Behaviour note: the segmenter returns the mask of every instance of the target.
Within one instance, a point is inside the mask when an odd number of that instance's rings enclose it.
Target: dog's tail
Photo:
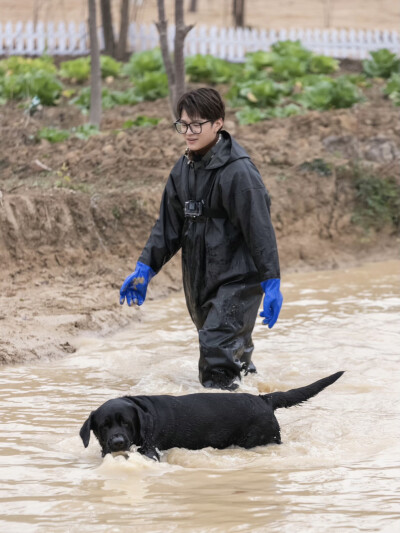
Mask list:
[[[303,402],[316,395],[328,386],[332,384],[341,377],[344,372],[340,371],[306,386],[299,388],[290,390],[286,392],[276,392],[266,395],[261,395],[261,397],[267,401],[271,402],[273,410],[281,408],[287,408]]]

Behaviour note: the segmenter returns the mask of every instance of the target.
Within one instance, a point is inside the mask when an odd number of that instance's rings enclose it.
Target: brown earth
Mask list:
[[[173,132],[167,99],[131,107],[120,107],[104,112],[101,134],[86,141],[74,139],[55,144],[34,139],[36,132],[45,125],[67,128],[81,124],[86,120],[77,109],[67,104],[44,109],[29,120],[17,104],[6,104],[0,116],[0,262],[2,269],[0,284],[0,361],[6,363],[56,356],[73,351],[76,335],[88,330],[102,334],[108,333],[137,319],[137,310],[118,306],[118,291],[122,281],[131,271],[156,218],[162,191],[171,168],[184,149],[182,138]],[[226,127],[248,151],[262,174],[272,199],[272,216],[277,235],[283,275],[287,272],[302,269],[335,268],[367,261],[398,257],[399,237],[393,226],[368,231],[352,223],[355,204],[354,178],[348,168],[352,161],[368,164],[376,176],[396,176],[400,181],[400,112],[380,96],[380,85],[371,88],[369,101],[352,108],[264,122],[251,126],[238,126],[232,110],[228,110]],[[179,257],[175,257],[150,284],[149,298],[181,288]],[[158,126],[120,131],[123,122],[140,114],[162,118]],[[317,158],[331,165],[332,174],[327,176],[300,166]]]
[[[324,0],[304,0],[300,1],[290,0],[246,0],[245,24],[253,28],[272,28],[276,29],[296,27],[304,28],[319,27],[370,29],[386,29],[398,31],[400,16],[400,3],[393,0]],[[34,20],[51,21],[72,21],[79,22],[87,20],[87,2],[76,0],[1,0],[0,23]],[[197,0],[198,8],[196,13],[189,13],[190,0],[185,0],[185,20],[187,24],[226,26],[232,25],[232,0]],[[157,16],[157,0],[143,0],[143,2],[131,2],[131,20],[146,23],[153,23]],[[174,19],[174,0],[165,0],[166,15],[171,23]],[[118,24],[120,2],[113,1],[115,22]]]

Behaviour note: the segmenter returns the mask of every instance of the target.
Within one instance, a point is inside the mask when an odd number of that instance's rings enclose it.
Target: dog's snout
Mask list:
[[[127,449],[128,448],[128,444],[127,440],[123,435],[119,434],[112,436],[109,442],[109,446],[111,451],[122,451]]]

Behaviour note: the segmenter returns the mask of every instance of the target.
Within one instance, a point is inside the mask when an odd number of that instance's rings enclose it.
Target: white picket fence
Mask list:
[[[268,50],[273,43],[283,40],[300,40],[306,48],[317,53],[338,58],[347,58],[362,59],[368,57],[369,52],[382,48],[386,48],[400,55],[400,32],[396,31],[340,29],[292,29],[268,30],[223,28],[199,26],[194,27],[185,40],[185,55],[208,54],[235,62],[243,61],[246,53],[261,50]],[[88,29],[85,23],[77,25],[72,22],[66,24],[62,22],[58,24],[39,22],[35,28],[32,22],[20,23],[0,25],[0,55],[18,55],[39,56],[45,52],[51,55],[86,55],[89,51]],[[155,25],[148,25],[131,23],[128,36],[128,48],[132,52],[152,49],[159,45],[159,38]],[[172,50],[175,28],[171,24],[168,34]],[[104,44],[102,28],[99,32],[100,45],[102,49]]]

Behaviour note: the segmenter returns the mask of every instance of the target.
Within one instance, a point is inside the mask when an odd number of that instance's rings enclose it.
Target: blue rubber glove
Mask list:
[[[261,317],[264,317],[263,324],[267,324],[270,329],[273,327],[277,320],[282,306],[283,301],[283,297],[280,290],[280,279],[269,279],[261,283],[263,289],[265,294],[263,304],[263,310],[260,314]]]
[[[147,287],[149,282],[155,274],[151,267],[140,262],[137,262],[135,271],[126,278],[120,290],[120,304],[122,305],[126,299],[129,306],[133,304],[142,305],[144,302],[146,297]]]

